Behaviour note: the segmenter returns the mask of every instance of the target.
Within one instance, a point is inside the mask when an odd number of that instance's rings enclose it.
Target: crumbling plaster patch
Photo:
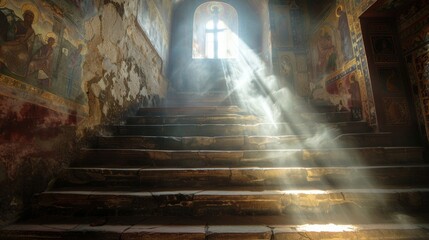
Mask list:
[[[97,126],[117,120],[118,115],[122,115],[129,107],[143,104],[143,99],[153,97],[162,98],[166,95],[167,83],[162,74],[162,62],[146,37],[138,25],[136,19],[138,7],[138,0],[121,1],[107,0],[100,5],[98,15],[91,18],[85,24],[85,29],[88,52],[83,71],[83,87],[88,95],[90,111],[89,116],[80,124],[78,133],[81,137],[85,129],[92,129]]]

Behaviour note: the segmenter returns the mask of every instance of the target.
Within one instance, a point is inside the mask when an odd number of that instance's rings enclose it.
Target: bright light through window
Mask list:
[[[208,2],[199,6],[195,12],[194,21],[193,52],[193,58],[197,58],[204,59],[204,58],[211,59],[217,58],[221,59],[230,58],[234,58],[236,55],[235,51],[236,47],[234,47],[236,44],[238,19],[237,14],[234,8],[228,4],[219,2]]]

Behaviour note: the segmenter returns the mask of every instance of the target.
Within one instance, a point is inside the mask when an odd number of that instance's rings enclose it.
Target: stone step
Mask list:
[[[252,124],[261,123],[263,120],[253,115],[230,114],[216,115],[210,115],[206,114],[206,115],[197,116],[181,115],[159,116],[141,116],[129,117],[127,120],[127,124],[134,125],[152,125],[175,124]]]
[[[281,149],[304,148],[349,147],[362,147],[393,146],[391,133],[356,133],[354,134],[343,134],[331,139],[320,139],[316,136],[289,135],[271,136],[222,136],[206,137],[200,136],[180,137],[158,136],[113,136],[99,137],[94,143],[93,147],[97,148],[114,149],[153,149],[176,150],[232,150]]]
[[[373,148],[343,148],[321,149],[294,149],[272,150],[246,150],[228,151],[206,150],[160,150],[138,149],[83,149],[81,152],[81,158],[73,162],[73,166],[124,167],[164,166],[181,167],[224,166],[294,166],[302,167],[305,166],[334,166],[381,165],[410,164],[423,162],[423,148],[419,147],[377,147]]]
[[[250,123],[262,123],[264,118],[242,113],[240,114],[217,114],[215,111],[211,113],[200,114],[197,112],[179,115],[174,115],[173,113],[156,115],[156,113],[139,116],[129,117],[127,120],[127,124],[133,124],[137,125],[142,124],[147,125],[158,124],[224,124],[239,123],[243,124]],[[310,112],[308,113],[298,113],[290,122],[306,122],[311,121],[327,123],[332,122],[347,122],[351,120],[349,112],[332,112],[326,113]]]
[[[233,225],[206,223],[202,221],[186,225],[182,224],[183,219],[176,219],[176,223],[162,224],[157,224],[145,223],[148,221],[133,222],[125,224],[118,224],[122,219],[118,220],[115,218],[112,220],[107,220],[106,223],[100,226],[94,226],[93,223],[50,223],[46,224],[28,223],[16,224],[3,228],[0,233],[1,240],[20,240],[25,239],[29,240],[52,239],[109,240],[150,240],[177,240],[181,239],[192,240],[240,240],[247,239],[270,240],[303,239],[322,239],[327,240],[350,239],[387,240],[398,239],[407,240],[425,240],[429,239],[429,224],[425,223],[415,224],[405,223],[349,225],[343,224],[315,224],[285,225],[277,224],[269,225],[249,223],[248,225],[231,224]]]
[[[75,217],[51,216],[18,222],[0,229],[0,239],[6,240],[61,239],[104,240],[133,239],[173,240],[184,239],[207,240],[223,240],[264,239],[268,240],[297,239],[303,239],[302,235],[312,239],[324,239],[328,240],[349,239],[370,239],[374,240],[411,239],[429,239],[427,216],[407,215],[402,215],[402,221],[397,218],[389,216],[394,214],[379,216],[360,216],[356,214],[349,216],[338,215],[331,218],[327,213],[317,219],[309,219],[304,217],[286,218],[282,216],[238,216],[216,217],[194,218],[181,216],[177,217],[120,217]]]
[[[163,115],[161,116],[172,115],[193,115],[218,114],[237,114],[245,112],[236,106],[198,106],[194,107],[170,107],[148,108],[140,108],[137,113],[137,116],[156,116]]]
[[[199,106],[221,106],[232,105],[231,101],[230,96],[227,92],[210,92],[212,93],[200,94],[199,93],[195,94],[190,93],[176,94],[167,96],[164,102],[164,107],[181,107],[185,106],[189,107],[194,106],[192,107]]]
[[[327,122],[347,122],[352,120],[352,116],[350,112],[304,112],[300,113],[297,113],[299,117],[295,120],[302,121],[308,121],[313,122],[313,121],[326,123]],[[292,121],[295,119],[291,119]]]
[[[192,187],[201,187],[205,188],[235,186],[276,186],[283,188],[305,187],[330,188],[336,187],[367,188],[375,186],[423,186],[429,183],[429,165],[411,165],[405,166],[344,167],[282,168],[188,168],[75,168],[69,168],[64,171],[57,180],[55,187],[101,186],[105,187],[118,186],[139,186],[145,189],[151,189],[159,187],[168,187],[181,189]]]
[[[308,216],[312,216],[320,214],[345,214],[357,211],[368,214],[386,214],[393,210],[399,213],[412,212],[427,212],[429,208],[429,189],[425,188],[403,189],[371,189],[304,190],[290,190],[240,191],[239,189],[232,191],[189,190],[177,191],[130,192],[100,191],[46,191],[37,196],[34,215],[39,213],[48,214],[81,214],[91,216],[122,216],[126,215],[137,216],[210,216],[233,215],[263,215]]]
[[[370,129],[366,122],[338,122],[340,123],[320,124],[315,123],[307,124],[303,123],[295,124],[282,123],[274,124],[267,123],[251,124],[178,124],[144,125],[121,125],[105,126],[106,134],[115,135],[127,135],[134,136],[138,135],[151,136],[223,136],[246,135],[274,135],[310,134],[320,138],[326,138],[330,136],[330,134],[338,135],[340,133],[361,133],[370,131]]]

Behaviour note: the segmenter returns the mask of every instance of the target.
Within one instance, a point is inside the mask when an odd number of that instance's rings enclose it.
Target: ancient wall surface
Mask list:
[[[92,14],[93,6],[79,1],[61,1],[5,0],[0,2],[0,190],[0,226],[17,218],[24,208],[29,206],[33,194],[44,190],[50,180],[58,174],[61,169],[68,165],[75,152],[75,132],[77,122],[88,114],[87,99],[86,95],[81,87],[82,67],[86,52],[84,40],[83,21],[86,14]]]
[[[272,56],[273,68],[275,75],[279,78],[279,82],[284,86],[286,86],[299,96],[308,97],[309,93],[308,84],[309,79],[307,59],[307,52],[308,46],[305,45],[307,37],[305,34],[307,25],[305,21],[309,20],[305,18],[304,13],[305,6],[303,1],[290,1],[272,0],[270,3],[270,9],[272,45]]]
[[[402,47],[404,52],[411,82],[419,125],[420,131],[425,138],[429,140],[429,1],[425,0],[420,0],[403,9],[399,17],[399,29]]]
[[[311,22],[310,26],[311,32],[309,38],[309,42],[310,48],[309,57],[311,64],[311,74],[309,86],[311,98],[322,101],[329,102],[337,106],[341,110],[347,110],[352,111],[355,119],[363,118],[373,125],[377,123],[371,84],[365,50],[363,42],[359,16],[375,2],[375,0],[354,0],[350,1],[340,0],[331,5],[316,22]]]
[[[89,102],[89,116],[79,126],[79,134],[88,129],[93,129],[102,124],[120,121],[124,116],[134,113],[137,107],[142,106],[157,105],[166,94],[167,82],[162,72],[168,55],[169,36],[164,34],[169,30],[172,1],[163,3],[168,12],[165,18],[158,8],[164,7],[152,1],[139,1],[135,0],[129,1],[102,1],[97,15],[86,21],[85,25],[87,46],[89,53],[83,67],[83,87],[88,94]],[[148,16],[156,16],[153,27],[144,23]],[[145,6],[152,6],[148,11]],[[155,31],[156,27],[160,31]]]
[[[49,182],[53,178],[65,167],[66,167],[75,155],[75,125],[77,121],[76,116],[62,113],[24,101],[4,96],[0,96],[0,197],[0,226],[16,219],[23,210],[30,205],[33,193],[44,191]]]
[[[110,123],[120,123],[128,114],[133,114],[138,106],[152,106],[160,103],[166,93],[167,81],[163,74],[169,51],[169,29],[172,5],[172,1],[106,0],[101,1],[65,0],[2,0],[0,4],[0,178],[0,225],[14,220],[29,205],[32,194],[45,190],[48,182],[73,160],[77,151],[76,145],[84,144],[84,140],[91,136],[98,135],[102,125]],[[159,32],[150,31],[137,19],[153,16]],[[142,11],[142,2],[149,3],[155,7],[148,11]]]

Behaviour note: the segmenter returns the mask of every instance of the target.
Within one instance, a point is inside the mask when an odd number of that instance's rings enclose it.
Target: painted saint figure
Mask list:
[[[342,6],[339,6],[336,11],[336,15],[338,16],[338,29],[340,33],[341,39],[341,46],[344,57],[344,61],[346,62],[352,59],[353,57],[352,41],[351,41],[349,25],[347,15],[345,11],[343,10]]]
[[[336,49],[334,45],[332,40],[332,36],[327,32],[322,32],[322,33],[319,37],[318,44],[317,42],[318,56],[318,72],[323,74],[324,73],[330,73],[336,70],[337,68],[337,56]]]
[[[80,79],[81,69],[82,58],[81,53],[82,53],[83,45],[79,44],[77,49],[72,52],[69,58],[68,69],[67,80],[68,78],[67,89],[67,96],[71,98],[73,90],[74,83]]]
[[[361,120],[363,116],[362,115],[362,100],[361,96],[359,83],[357,79],[355,74],[354,74],[350,76],[350,87],[349,92],[351,97],[350,101],[350,105],[352,114],[352,119],[355,120]]]
[[[53,51],[53,47],[55,43],[55,38],[51,37],[49,37],[46,44],[45,44],[37,50],[35,54],[31,57],[31,61],[30,61],[27,73],[27,77],[34,74],[35,73],[41,71],[39,70],[43,71],[42,76],[39,74],[37,78],[37,79],[41,80],[42,79],[48,79],[50,78],[51,68],[51,58]]]
[[[23,15],[24,20],[20,20],[16,22],[13,31],[14,35],[13,39],[2,43],[0,46],[0,69],[5,67],[11,72],[19,76],[25,76],[27,72],[27,67],[29,62],[35,35],[32,25],[34,20],[34,14],[31,10],[26,10]]]

